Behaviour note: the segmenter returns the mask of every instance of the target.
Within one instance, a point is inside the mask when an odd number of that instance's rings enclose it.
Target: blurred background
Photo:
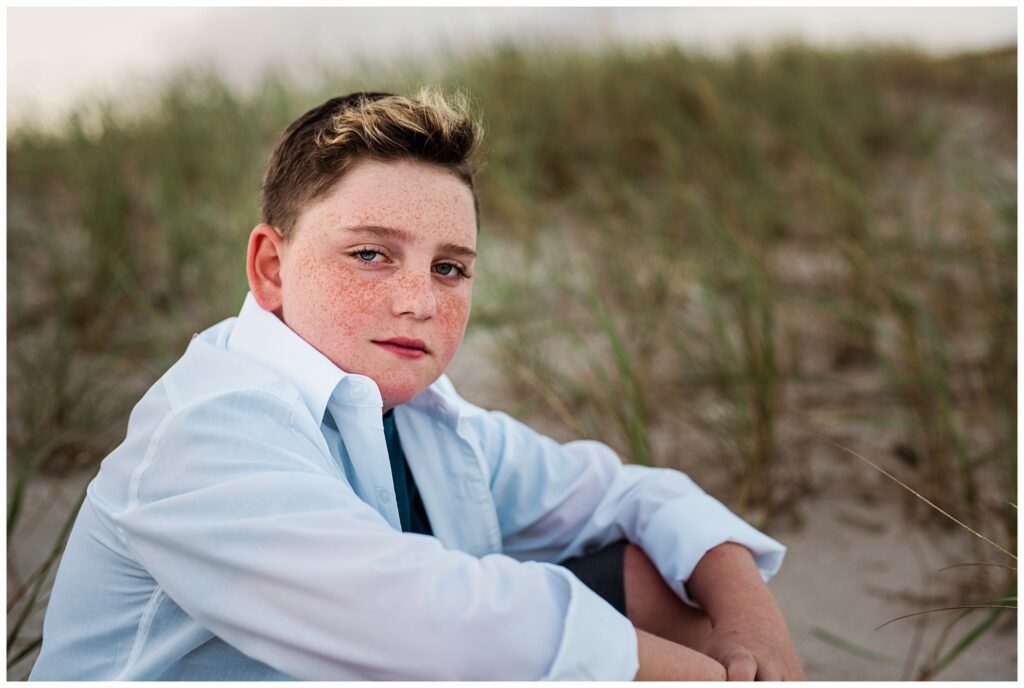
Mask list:
[[[677,468],[791,549],[782,571],[772,582],[810,680],[929,679],[1015,680],[1017,673],[1016,581],[1017,503],[1016,437],[1017,9],[417,8],[7,9],[7,517],[8,679],[25,678],[38,649],[48,590],[84,486],[124,434],[131,406],[183,351],[192,334],[237,313],[246,290],[244,256],[247,234],[258,221],[259,178],[278,134],[294,117],[331,96],[362,89],[409,93],[427,83],[469,92],[486,127],[487,164],[480,177],[482,232],[473,319],[450,374],[464,396],[478,404],[506,411],[557,438],[598,437],[631,462]]]

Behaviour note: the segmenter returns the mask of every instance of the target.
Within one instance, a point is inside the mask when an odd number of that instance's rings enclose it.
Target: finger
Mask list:
[[[740,655],[729,660],[726,664],[727,676],[727,680],[732,681],[754,681],[757,671],[757,664],[751,656],[747,655]]]
[[[788,669],[787,675],[784,680],[801,681],[805,681],[807,680],[802,668],[798,661],[794,660],[791,664]]]
[[[777,668],[771,665],[763,665],[758,665],[757,670],[756,680],[761,681],[783,681],[781,673]]]

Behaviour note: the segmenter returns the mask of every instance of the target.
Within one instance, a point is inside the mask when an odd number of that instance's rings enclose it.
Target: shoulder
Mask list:
[[[322,418],[315,418],[297,387],[281,374],[257,362],[234,353],[218,342],[202,335],[194,337],[184,355],[161,379],[166,401],[166,411],[161,431],[154,433],[154,441],[164,444],[173,441],[184,442],[179,453],[186,456],[197,447],[210,447],[220,442],[237,447],[248,444],[263,447],[259,455],[270,455],[274,447],[295,448],[297,443],[307,445],[311,442],[319,447],[323,440],[320,425]]]
[[[297,388],[276,372],[256,362],[233,353],[223,346],[198,335],[193,338],[184,354],[164,375],[160,381],[165,387],[170,405],[175,408],[192,405],[212,397],[242,395],[250,393],[256,396],[270,395],[279,398],[282,403],[290,405],[300,405],[302,400]]]
[[[257,477],[281,484],[284,476],[300,474],[333,479],[342,478],[323,437],[302,404],[289,404],[276,389],[265,390],[257,387],[221,391],[172,406],[168,404],[146,426],[130,429],[125,441],[104,460],[99,474],[90,488],[90,497],[106,513],[129,512],[142,505],[173,499],[192,500],[216,487],[239,483]]]
[[[231,479],[247,472],[294,470],[333,474],[334,468],[320,428],[320,419],[315,419],[295,387],[271,370],[235,355],[201,335],[194,338],[183,356],[154,384],[132,411],[125,440],[104,461],[89,494],[116,510],[118,505],[129,506],[152,490],[180,492]]]
[[[293,435],[319,436],[321,419],[314,417],[296,386],[286,378],[268,368],[196,336],[184,356],[167,371],[160,381],[166,401],[166,415],[163,420],[165,435],[190,436],[201,433],[207,438],[240,436],[279,441],[287,440]]]

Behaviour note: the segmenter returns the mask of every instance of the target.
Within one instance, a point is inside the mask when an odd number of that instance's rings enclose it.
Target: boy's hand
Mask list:
[[[699,650],[725,666],[728,680],[750,681],[755,680],[777,681],[782,680],[806,680],[784,623],[774,623],[770,620],[760,621],[747,617],[736,624],[720,624],[715,626],[711,634]]]
[[[783,617],[760,575],[748,549],[734,543],[725,543],[711,550],[701,559],[687,584],[690,593],[704,608],[712,622],[712,633],[699,649],[726,667],[728,680],[805,680]]]
[[[678,644],[637,628],[639,669],[635,681],[722,681],[726,679],[726,670],[719,662],[696,650]]]

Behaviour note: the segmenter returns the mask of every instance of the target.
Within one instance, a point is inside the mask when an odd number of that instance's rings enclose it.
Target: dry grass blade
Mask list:
[[[939,608],[915,612],[900,616],[892,619],[875,628],[876,631],[890,624],[903,619],[938,612],[956,610],[985,609],[1011,609],[1016,610],[1018,606],[1012,605],[985,605],[962,605]]]
[[[1001,568],[1017,572],[1017,567],[994,563],[959,563],[944,567],[938,570],[940,572],[959,567],[994,567]]]
[[[568,409],[558,394],[529,367],[515,360],[514,365],[517,372],[531,387],[538,391],[549,405],[556,413],[563,424],[570,428],[580,437],[585,437],[586,433],[573,416],[572,412]]]
[[[971,528],[932,502],[899,479],[861,454],[817,433],[814,433],[837,448],[853,455],[860,459],[884,475],[945,516],[971,533],[1004,553],[1016,561],[1017,557],[1006,549]]]

